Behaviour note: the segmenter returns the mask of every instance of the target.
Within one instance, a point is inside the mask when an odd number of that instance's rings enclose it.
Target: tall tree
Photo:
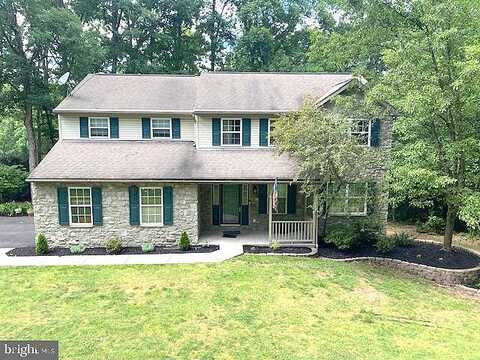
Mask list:
[[[84,35],[80,22],[76,16],[60,2],[55,2],[47,0],[5,0],[0,3],[0,89],[3,106],[13,109],[21,109],[23,116],[27,137],[29,156],[29,167],[32,171],[39,162],[39,141],[36,133],[34,116],[36,108],[39,116],[50,111],[55,101],[52,98],[50,83],[61,73],[69,68],[77,79],[83,77],[88,70],[83,67],[86,63],[90,66],[96,63],[95,58],[90,57],[93,53],[97,58],[102,51],[92,51],[92,38]]]

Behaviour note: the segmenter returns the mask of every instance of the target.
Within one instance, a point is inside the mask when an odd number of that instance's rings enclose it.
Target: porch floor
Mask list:
[[[199,238],[199,243],[211,244],[230,243],[234,243],[240,245],[269,245],[268,236],[268,232],[260,230],[254,230],[230,228],[222,228],[217,230],[201,232]],[[231,238],[223,237],[223,231],[227,231],[229,230],[235,231],[236,230],[240,231],[240,234],[235,238]]]

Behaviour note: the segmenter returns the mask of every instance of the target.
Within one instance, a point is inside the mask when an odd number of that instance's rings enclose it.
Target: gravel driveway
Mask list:
[[[21,217],[0,217],[0,248],[8,248],[26,246],[34,246],[34,231],[33,216],[23,216]]]

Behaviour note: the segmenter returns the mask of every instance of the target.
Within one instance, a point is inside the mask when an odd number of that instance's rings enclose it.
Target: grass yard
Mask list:
[[[480,359],[480,301],[461,297],[424,281],[365,264],[347,264],[318,259],[251,256],[246,255],[222,264],[146,266],[20,268],[0,268],[0,339],[59,339],[62,359],[154,359],[171,358],[194,359],[379,359]]]

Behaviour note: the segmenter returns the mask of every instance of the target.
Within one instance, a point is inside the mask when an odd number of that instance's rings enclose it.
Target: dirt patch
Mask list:
[[[405,247],[398,247],[386,254],[379,253],[375,247],[371,246],[366,246],[358,249],[346,250],[339,250],[335,248],[326,246],[319,248],[317,256],[336,259],[341,259],[361,257],[378,257],[394,259],[435,267],[449,269],[468,269],[476,267],[480,265],[480,257],[466,250],[455,248],[449,251],[444,250],[440,244],[421,242],[416,242],[414,245]]]
[[[209,253],[219,249],[219,245],[209,245],[207,246],[193,246],[187,251],[182,250],[177,247],[164,247],[156,246],[152,252],[144,253],[140,247],[124,247],[117,255],[139,255],[162,254],[196,253]],[[79,254],[72,254],[69,248],[61,247],[56,247],[49,249],[48,253],[41,256],[61,256],[84,255],[111,255],[106,252],[105,248],[99,247],[86,248],[85,251]],[[9,256],[35,256],[35,247],[19,247],[11,250],[6,253]]]
[[[276,249],[273,249],[269,246],[261,246],[243,245],[243,249],[245,253],[260,254],[307,254],[311,252],[311,248],[307,247],[280,247]]]

